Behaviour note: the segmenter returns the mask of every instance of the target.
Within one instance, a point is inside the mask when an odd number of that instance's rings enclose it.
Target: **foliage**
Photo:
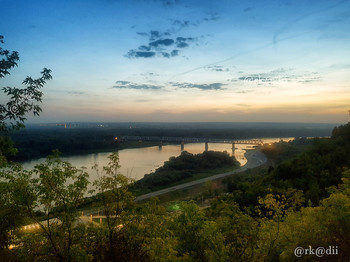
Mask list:
[[[14,67],[17,66],[17,62],[19,59],[19,57],[18,52],[15,51],[11,52],[7,50],[5,50],[0,47],[0,56],[5,57],[0,60],[0,78],[2,78],[6,75],[10,74],[9,70]],[[0,37],[0,43],[3,44],[4,42],[3,40],[4,38],[1,34]]]
[[[56,155],[52,155],[47,159],[45,163],[35,166],[34,170],[30,171],[23,170],[21,166],[17,165],[11,165],[5,170],[1,171],[1,174],[3,203],[5,215],[0,216],[4,221],[5,228],[1,228],[2,234],[3,235],[10,230],[15,230],[25,223],[29,223],[40,227],[30,235],[40,243],[35,251],[39,256],[49,258],[52,256],[59,260],[70,260],[72,256],[72,251],[79,238],[79,228],[75,226],[77,217],[77,209],[82,200],[87,189],[88,182],[87,173],[82,170],[76,168],[67,162],[61,161]],[[22,233],[20,229],[19,235],[23,234],[23,238],[22,242],[24,246],[31,245],[25,241],[33,241],[26,232]],[[45,216],[38,217],[37,209],[42,211]],[[27,253],[22,254],[24,250],[20,251],[19,256],[27,256]],[[1,247],[8,247],[8,243],[4,242]],[[49,253],[48,257],[44,254]]]
[[[31,173],[22,169],[20,165],[13,165],[10,170],[6,170],[2,169],[0,172],[0,250],[3,250],[9,247],[13,235],[10,233],[25,223],[27,215],[25,211],[27,210],[27,206],[31,206],[35,200],[35,195],[32,188],[30,186]]]
[[[42,102],[42,97],[43,93],[39,90],[43,87],[48,80],[52,79],[51,70],[44,68],[41,73],[41,77],[37,79],[27,76],[25,80],[22,82],[27,88],[21,89],[14,87],[3,87],[2,90],[10,99],[5,105],[0,104],[0,131],[8,130],[9,128],[16,128],[14,129],[24,128],[23,123],[26,119],[24,115],[28,112],[33,112],[34,115],[38,115],[42,111],[40,107],[36,102]],[[3,57],[0,61],[0,79],[10,74],[10,70],[17,65],[19,58],[18,52],[5,50],[0,46],[0,57]],[[0,36],[0,43],[3,44],[3,36]],[[11,122],[6,123],[7,120]]]
[[[315,248],[320,247],[328,248],[330,246],[337,247],[338,251],[338,255],[334,256],[323,256],[324,261],[347,261],[350,256],[349,250],[350,246],[350,240],[349,236],[350,230],[350,213],[349,182],[345,183],[331,189],[332,193],[329,197],[324,199],[320,202],[320,206],[314,207],[305,207],[297,212],[290,212],[279,224],[274,220],[264,220],[261,226],[258,255],[261,259],[270,260],[274,257],[282,261],[291,261],[295,259],[294,252],[294,248],[299,247],[307,248],[310,246]],[[269,247],[274,240],[275,245],[272,252],[268,252]],[[349,172],[345,172],[343,181],[348,181],[349,176]],[[277,238],[272,238],[274,237],[278,230],[279,234]],[[309,257],[309,259],[314,259],[317,257]],[[308,260],[307,255],[303,259]]]
[[[296,156],[301,153],[313,143],[313,139],[301,138],[296,138],[292,140],[287,142],[283,141],[282,140],[276,143],[268,144],[264,144],[261,149],[262,152],[272,161],[274,165],[277,165],[281,163],[286,160]]]
[[[56,154],[48,158],[46,162],[37,166],[31,171],[23,170],[20,165],[12,165],[0,172],[0,257],[10,261],[206,261],[295,261],[294,248],[299,247],[321,247],[338,246],[339,256],[324,256],[320,261],[348,261],[350,256],[350,196],[349,141],[350,127],[346,125],[335,130],[331,139],[316,139],[315,144],[299,156],[278,166],[275,170],[264,175],[251,173],[247,178],[239,177],[232,194],[221,195],[212,200],[209,208],[203,209],[193,201],[179,203],[179,209],[168,212],[155,198],[144,204],[136,204],[128,186],[132,181],[119,173],[119,157],[117,153],[109,155],[109,163],[101,171],[95,166],[100,178],[93,184],[97,190],[96,203],[102,209],[103,221],[99,224],[92,222],[80,225],[77,210],[87,191],[87,175],[83,169],[78,169],[59,159]],[[178,159],[174,158],[166,164],[168,170],[182,169],[187,161],[194,166],[192,161],[196,156],[185,153]],[[310,194],[315,185],[319,185],[314,193],[319,201],[313,202]],[[310,261],[318,258],[305,255],[301,260]],[[208,192],[213,193],[212,185],[208,183],[205,187]],[[24,229],[35,224],[35,229]],[[198,157],[198,162],[205,157]]]
[[[6,156],[14,155],[16,151],[12,144],[8,142],[8,138],[4,137],[3,134],[8,132],[13,129],[19,129],[24,127],[23,123],[26,119],[26,114],[29,112],[33,112],[37,117],[42,110],[38,103],[42,102],[42,96],[43,94],[41,90],[48,80],[52,79],[51,73],[51,69],[44,68],[41,73],[41,77],[34,79],[28,75],[22,83],[27,87],[22,89],[14,87],[2,87],[1,90],[10,99],[4,104],[0,104],[0,167],[4,166],[7,162]],[[10,70],[17,65],[19,58],[18,52],[15,51],[11,52],[9,50],[3,49],[0,45],[0,79],[10,74]],[[3,38],[0,34],[0,44],[4,44]]]
[[[8,188],[6,198],[19,209],[29,211],[24,213],[30,220],[23,219],[21,224],[27,224],[38,219],[32,216],[33,211],[25,207],[39,205],[50,206],[52,216],[48,226],[42,225],[40,230],[27,231],[18,230],[14,224],[12,234],[1,251],[3,256],[13,260],[30,261],[210,261],[295,261],[294,250],[297,247],[339,246],[339,257],[324,257],[329,261],[346,261],[349,256],[350,210],[350,171],[343,172],[341,185],[329,187],[330,196],[320,201],[320,205],[315,207],[303,207],[303,196],[300,190],[290,189],[283,194],[278,194],[271,191],[258,199],[259,205],[255,207],[259,216],[252,216],[249,212],[243,211],[235,201],[233,195],[226,195],[213,199],[209,208],[203,210],[193,201],[179,203],[180,209],[169,213],[155,198],[144,204],[133,204],[126,186],[128,179],[118,173],[119,165],[118,155],[115,153],[110,156],[110,162],[104,169],[105,179],[97,182],[103,207],[111,222],[105,221],[101,224],[91,223],[87,225],[79,225],[69,226],[64,217],[68,215],[77,220],[74,210],[76,205],[71,203],[71,197],[62,202],[54,200],[74,195],[78,192],[85,192],[85,184],[70,182],[62,178],[70,177],[71,171],[78,177],[83,174],[83,170],[77,170],[55,158],[49,159],[47,163],[37,167],[35,172],[22,170],[19,166],[14,166],[9,173],[3,173],[3,177],[7,179],[2,185]],[[33,174],[40,171],[48,175],[48,181],[59,181],[50,194],[47,185],[53,185],[42,178],[32,178]],[[59,217],[62,223],[50,223],[54,217]],[[9,244],[17,244],[16,248],[9,250]],[[74,207],[70,214],[67,207]],[[11,193],[13,189],[17,189],[16,194]]]
[[[263,197],[270,193],[283,195],[291,188],[302,191],[305,200],[304,205],[310,204],[315,206],[318,205],[320,200],[329,196],[328,187],[341,183],[342,172],[350,165],[350,138],[350,124],[335,128],[331,138],[315,138],[312,145],[305,147],[305,151],[291,158],[285,160],[274,168],[264,172],[254,174],[250,171],[243,175],[239,175],[225,181],[229,191],[234,195],[236,201],[240,206],[243,209],[248,207],[252,212],[256,212],[253,207],[259,205],[258,198]],[[286,151],[283,155],[290,155]],[[281,146],[278,142],[277,149]],[[274,145],[268,147],[274,148]],[[288,144],[286,148],[291,147]]]
[[[139,258],[143,257],[139,242],[128,238],[128,235],[124,233],[130,228],[134,218],[128,214],[132,207],[134,198],[131,192],[128,191],[128,186],[132,180],[119,173],[119,156],[116,151],[108,156],[109,161],[108,165],[103,167],[103,174],[99,173],[98,165],[95,165],[94,168],[98,174],[99,178],[94,182],[94,186],[97,188],[98,196],[97,200],[101,202],[103,213],[106,217],[106,222],[103,229],[106,233],[107,241],[106,250],[102,250],[102,255],[106,261],[112,261],[116,260],[121,261],[134,261]]]
[[[0,168],[4,167],[7,163],[7,158],[4,156],[14,156],[18,151],[14,146],[13,142],[9,137],[5,136],[0,136]]]

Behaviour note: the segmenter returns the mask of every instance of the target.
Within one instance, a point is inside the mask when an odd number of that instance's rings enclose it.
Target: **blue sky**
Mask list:
[[[2,11],[0,34],[5,36],[5,48],[18,51],[21,59],[18,68],[12,69],[12,75],[0,80],[1,86],[19,86],[27,74],[36,77],[44,66],[52,70],[54,78],[44,88],[43,112],[39,118],[29,118],[29,122],[110,121],[240,121],[285,122],[325,122],[340,123],[347,122],[350,97],[350,1],[273,0],[267,1],[234,1],[134,0],[34,1],[0,0]]]

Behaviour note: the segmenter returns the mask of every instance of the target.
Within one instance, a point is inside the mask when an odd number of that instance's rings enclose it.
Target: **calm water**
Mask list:
[[[172,156],[177,156],[181,154],[181,145],[164,145],[161,149],[157,146],[153,147],[129,149],[124,149],[119,151],[120,164],[121,166],[120,172],[125,175],[136,180],[141,179],[144,175],[153,171],[160,166]],[[108,161],[107,157],[111,153],[105,152],[107,153],[99,153],[66,157],[62,157],[62,160],[70,162],[73,165],[77,167],[86,167],[91,181],[95,180],[98,176],[96,172],[90,168],[97,163],[102,171],[103,166],[107,165]],[[244,156],[245,150],[251,148],[251,145],[245,145],[235,144],[236,148],[234,154],[237,160],[243,165],[247,162]],[[184,150],[194,154],[201,153],[205,150],[205,143],[191,143],[186,145],[185,143]],[[209,143],[209,150],[220,151],[226,151],[232,156],[232,144],[216,143]],[[32,169],[37,164],[41,163],[46,159],[43,158],[23,163],[24,169]],[[264,143],[270,143],[281,140],[278,138],[271,138],[267,139],[263,139]],[[283,140],[287,141],[294,138],[284,138]]]

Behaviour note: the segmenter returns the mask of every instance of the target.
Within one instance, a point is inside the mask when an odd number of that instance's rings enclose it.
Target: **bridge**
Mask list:
[[[186,143],[205,143],[205,151],[208,151],[209,147],[209,143],[221,143],[232,144],[232,151],[236,150],[235,149],[235,145],[238,144],[263,145],[263,141],[258,139],[254,139],[236,140],[220,138],[201,138],[179,137],[170,137],[150,136],[120,136],[118,139],[126,141],[148,141],[159,142],[159,148],[161,149],[163,145],[163,142],[174,143],[181,143],[181,150],[184,150],[185,144]]]

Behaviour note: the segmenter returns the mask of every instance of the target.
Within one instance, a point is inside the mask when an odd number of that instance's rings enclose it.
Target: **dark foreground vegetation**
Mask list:
[[[99,171],[105,175],[94,183],[95,192],[100,194],[98,204],[104,215],[103,220],[90,223],[79,220],[78,207],[83,202],[88,183],[87,174],[54,156],[31,171],[23,171],[20,166],[9,166],[7,171],[1,173],[0,257],[9,261],[292,261],[296,259],[294,252],[296,247],[311,248],[324,247],[334,252],[320,256],[306,254],[300,259],[306,261],[348,261],[350,256],[350,160],[350,124],[333,129],[332,138],[318,139],[303,152],[289,160],[270,168],[268,174],[252,177],[241,177],[236,181],[231,181],[230,187],[231,193],[212,198],[210,208],[202,209],[193,201],[181,202],[170,212],[155,199],[143,204],[135,204],[133,195],[128,190],[129,180],[118,172],[119,165],[117,153],[110,155],[110,164]],[[38,225],[34,228],[23,228],[27,224]]]
[[[200,154],[194,154],[184,151],[177,157],[172,157],[153,173],[147,174],[141,179],[137,181],[129,189],[137,195],[143,194],[157,190],[177,184],[195,177],[199,173],[204,173],[214,169],[230,168],[232,170],[240,165],[237,160],[226,152],[207,151]]]

